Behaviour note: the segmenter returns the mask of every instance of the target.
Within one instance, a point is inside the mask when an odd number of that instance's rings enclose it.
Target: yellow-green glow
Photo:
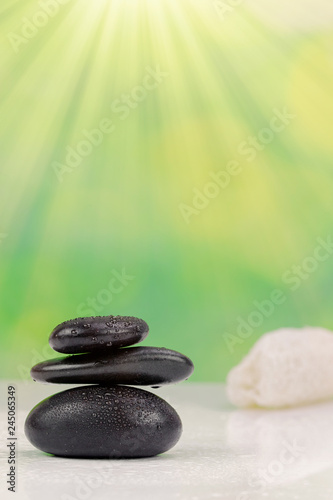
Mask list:
[[[3,0],[0,7],[1,38],[0,147],[2,174],[0,236],[0,262],[1,318],[3,346],[2,376],[20,377],[19,366],[29,366],[34,360],[32,349],[42,352],[52,327],[65,319],[76,316],[87,302],[107,287],[114,270],[135,277],[107,304],[98,303],[98,314],[128,314],[142,316],[150,325],[152,332],[145,343],[178,349],[194,358],[196,370],[193,380],[223,380],[229,368],[236,363],[262,333],[279,326],[313,324],[333,328],[330,300],[332,257],[326,260],[293,292],[282,279],[283,274],[312,254],[318,237],[327,238],[332,232],[332,214],[333,16],[329,2],[319,1],[311,20],[301,1],[280,3],[276,14],[273,2],[244,2],[224,12],[218,2],[201,0],[70,0],[62,5],[56,0]],[[254,308],[253,302],[267,299],[275,287],[282,290],[287,299],[230,353],[223,335],[237,332],[238,316],[247,317]],[[196,190],[202,193],[215,175],[233,164],[240,171],[186,222],[179,206],[192,206]],[[77,150],[89,132],[102,126],[111,128],[74,169],[65,163],[68,151]],[[251,160],[243,145],[266,130],[277,112],[293,115],[267,144],[260,143]]]

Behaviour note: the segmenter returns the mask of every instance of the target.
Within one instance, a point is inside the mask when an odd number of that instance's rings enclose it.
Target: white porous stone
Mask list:
[[[227,380],[227,393],[231,402],[239,407],[250,407],[254,406],[276,408],[302,405],[324,400],[333,397],[333,333],[325,329],[317,327],[283,328],[266,334],[261,337],[241,362],[229,372]]]

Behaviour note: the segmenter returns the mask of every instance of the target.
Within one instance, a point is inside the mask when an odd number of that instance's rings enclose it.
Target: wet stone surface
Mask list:
[[[54,329],[51,334],[49,340],[50,345],[55,351],[66,354],[74,354],[103,351],[133,345],[139,343],[148,335],[149,329],[147,323],[138,318],[126,316],[99,316],[93,317],[79,318],[63,322]]]
[[[70,384],[81,383],[142,385],[159,386],[179,382],[188,378],[192,373],[194,368],[190,359],[179,352],[163,348],[143,346],[120,349],[108,354],[85,354],[53,359],[35,365],[31,371],[31,375],[34,380],[44,383],[66,383]]]
[[[84,386],[55,394],[38,404],[28,415],[25,426],[25,433],[30,442],[37,448],[47,453],[65,457],[98,458],[135,458],[152,456],[165,452],[174,446],[179,439],[182,432],[181,420],[176,412],[166,401],[152,393],[137,388],[121,386],[106,387],[94,386]]]

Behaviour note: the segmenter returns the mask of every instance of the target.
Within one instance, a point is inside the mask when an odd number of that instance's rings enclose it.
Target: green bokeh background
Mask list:
[[[143,344],[169,347],[189,355],[197,366],[192,381],[221,381],[263,332],[283,326],[319,325],[333,329],[332,294],[333,255],[323,261],[293,291],[281,276],[313,254],[319,237],[327,239],[332,233],[333,14],[330,2],[318,1],[312,14],[304,12],[301,1],[279,3],[278,12],[271,1],[261,10],[246,3],[225,9],[218,2],[202,0],[70,0],[64,5],[56,4],[51,16],[34,0],[3,0],[0,8],[1,108],[1,206],[0,231],[1,357],[0,376],[8,378],[28,377],[30,365],[53,354],[46,341],[53,326],[86,310],[88,298],[95,299],[95,313],[141,316],[150,325],[150,335]],[[67,147],[76,148],[85,137],[83,131],[95,129],[105,117],[112,121],[114,129],[72,170],[57,176],[54,162],[65,164]],[[266,300],[277,287],[286,299],[243,340],[231,348],[226,334],[236,335],[240,316],[246,319],[255,308],[253,302]],[[229,161],[236,160],[241,171],[186,222],[180,210],[181,204],[193,205],[194,190],[205,191],[213,172],[225,171]],[[296,117],[257,151],[252,161],[238,148],[269,125],[275,110],[285,109]],[[154,90],[138,90],[150,66],[168,74]],[[116,282],[118,293],[105,292],[115,272],[124,272],[134,278],[121,286]],[[111,106],[126,94],[132,95],[126,119]],[[30,27],[36,20],[42,27]]]

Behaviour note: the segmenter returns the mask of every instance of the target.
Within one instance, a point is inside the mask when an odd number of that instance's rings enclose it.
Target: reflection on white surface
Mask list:
[[[28,409],[45,396],[45,392],[56,393],[59,387],[42,387],[36,384],[29,388],[18,388],[20,407],[20,419],[18,492],[14,498],[19,500],[128,499],[142,500],[159,499],[205,500],[210,499],[236,500],[279,499],[328,500],[333,498],[333,402],[301,408],[277,411],[253,410],[242,411],[231,408],[225,398],[224,387],[219,384],[192,384],[188,383],[153,391],[173,404],[183,420],[184,428],[183,436],[177,446],[164,455],[147,459],[119,460],[85,460],[56,458],[44,454],[33,448],[23,435],[23,425]]]
[[[252,456],[248,477],[248,485],[250,489],[256,489],[261,491],[269,487],[286,484],[326,470],[333,467],[333,401],[320,404],[304,407],[274,411],[260,410],[242,410],[231,412],[227,422],[226,430],[228,445],[232,449]]]

